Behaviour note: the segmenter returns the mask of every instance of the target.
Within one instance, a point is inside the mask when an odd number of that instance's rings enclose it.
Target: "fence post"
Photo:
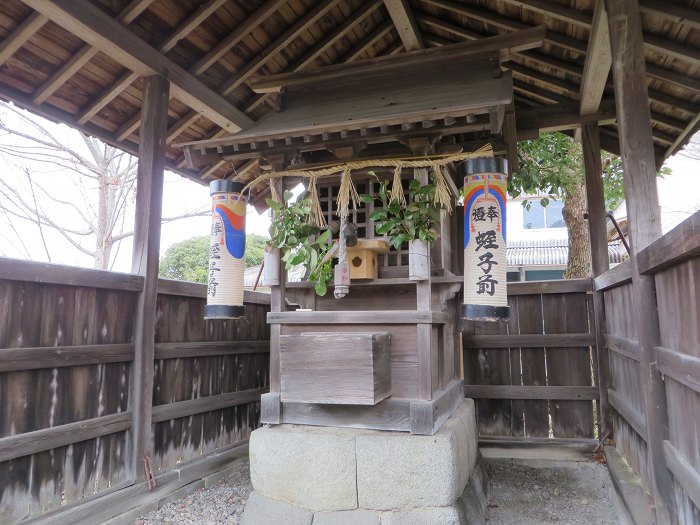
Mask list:
[[[656,163],[652,135],[641,22],[638,0],[606,0],[613,64],[613,73],[621,155],[623,159],[625,191],[632,249],[632,277],[640,355],[640,379],[644,400],[648,439],[647,445],[658,523],[676,523],[672,479],[664,458],[663,441],[668,435],[664,385],[656,365],[655,346],[659,341],[659,328],[654,277],[640,274],[636,254],[661,236],[660,216],[656,180]]]
[[[609,268],[609,260],[605,214],[606,214],[604,198],[598,122],[589,122],[582,124],[581,139],[585,171],[585,182],[587,197],[588,221],[591,249],[592,277],[594,278],[606,272]],[[604,336],[606,328],[605,323],[604,297],[602,292],[598,292],[593,289],[593,307],[596,339],[597,375],[596,380],[598,384],[600,396],[598,409],[599,438],[603,437],[606,431],[612,429],[612,419],[609,407],[607,391],[609,384],[609,365],[607,348],[605,344]]]
[[[144,479],[145,475],[142,460],[145,456],[150,456],[152,445],[152,424],[151,420],[153,391],[155,327],[163,185],[169,82],[161,76],[143,78],[144,85],[138,159],[134,245],[132,260],[132,273],[144,276],[144,287],[138,298],[134,328],[135,357],[132,368],[132,382],[129,403],[132,408],[132,432],[131,471],[134,479]]]

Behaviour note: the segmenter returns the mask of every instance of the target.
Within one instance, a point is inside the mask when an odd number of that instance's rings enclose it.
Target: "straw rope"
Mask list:
[[[418,158],[409,158],[362,160],[343,162],[323,168],[305,169],[294,169],[276,172],[268,172],[251,181],[244,187],[243,192],[263,182],[288,177],[298,177],[310,179],[310,186],[313,185],[312,199],[315,192],[315,186],[318,179],[341,174],[341,185],[338,196],[337,207],[339,216],[348,216],[350,201],[355,209],[359,200],[359,196],[350,176],[353,170],[369,168],[394,167],[394,179],[392,183],[392,199],[396,199],[405,204],[405,198],[400,181],[401,168],[432,168],[436,187],[436,193],[435,202],[443,205],[449,212],[452,208],[452,196],[448,186],[445,181],[442,167],[451,163],[463,161],[469,158],[491,154],[493,150],[491,145],[486,145],[475,151],[446,155],[429,156]],[[272,198],[277,200],[274,192]]]

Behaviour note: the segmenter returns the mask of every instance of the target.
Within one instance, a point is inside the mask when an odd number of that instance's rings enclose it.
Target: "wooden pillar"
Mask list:
[[[601,164],[599,131],[597,122],[587,122],[582,125],[581,132],[581,139],[585,171],[585,179],[588,214],[588,222],[591,250],[592,274],[594,278],[609,270],[609,260],[605,214],[606,215]],[[609,373],[609,359],[604,337],[606,329],[603,292],[594,291],[593,298],[596,345],[597,382],[600,396],[598,408],[599,416],[599,437],[603,437],[606,431],[612,429],[612,419],[608,401]]]
[[[658,314],[655,299],[655,285],[653,276],[640,275],[636,254],[662,235],[656,181],[656,172],[650,116],[641,22],[638,0],[606,0],[612,54],[614,83],[621,151],[623,164],[626,201],[632,251],[632,274],[635,304],[637,335],[640,348],[640,382],[643,392],[648,439],[648,459],[653,478],[653,491],[658,523],[676,523],[671,475],[664,460],[663,442],[668,436],[664,385],[660,374],[656,367],[655,345],[659,343]]]
[[[277,424],[281,422],[281,400],[280,396],[281,386],[280,357],[280,340],[281,324],[276,323],[270,325],[270,392],[261,396],[261,423]],[[274,248],[270,260],[274,261],[276,267],[269,270],[277,277],[278,284],[271,287],[271,312],[282,312],[286,310],[286,272],[281,257],[280,249]],[[269,159],[275,171],[283,171],[285,167],[285,160],[284,156],[273,155]],[[275,191],[283,200],[284,188],[282,179],[275,179],[273,182]]]
[[[152,427],[151,423],[154,367],[154,348],[161,220],[169,82],[161,76],[144,78],[144,85],[138,159],[134,243],[132,261],[132,273],[144,276],[144,290],[139,294],[134,325],[135,355],[132,370],[132,385],[129,402],[133,415],[131,468],[134,479],[144,479],[143,457],[151,455],[152,443]]]

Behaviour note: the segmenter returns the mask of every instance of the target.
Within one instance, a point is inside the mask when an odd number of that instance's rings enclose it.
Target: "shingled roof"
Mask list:
[[[618,152],[611,77],[594,73],[597,64],[605,61],[605,46],[596,45],[607,38],[605,17],[595,10],[595,0],[413,0],[405,2],[373,0],[40,0],[3,0],[0,5],[0,96],[51,119],[66,122],[134,154],[138,145],[143,75],[163,74],[171,81],[171,98],[168,108],[167,167],[203,183],[226,176],[234,166],[239,176],[256,170],[258,159],[236,161],[232,166],[221,159],[196,171],[188,167],[182,150],[172,144],[225,136],[248,126],[272,109],[274,95],[253,93],[249,85],[253,76],[304,70],[463,41],[505,34],[544,24],[548,28],[544,44],[538,49],[512,53],[502,64],[513,72],[515,112],[521,139],[543,129],[570,130],[580,124],[579,112],[602,110],[601,145],[608,150]],[[640,0],[655,151],[658,162],[677,150],[700,125],[700,13],[697,0],[667,2]]]

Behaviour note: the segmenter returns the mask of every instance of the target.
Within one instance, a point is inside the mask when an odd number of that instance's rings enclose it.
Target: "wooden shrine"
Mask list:
[[[286,423],[402,431],[432,435],[462,401],[460,292],[462,280],[461,211],[441,211],[436,240],[431,246],[425,276],[409,275],[409,243],[364,256],[378,266],[374,279],[359,256],[353,255],[362,279],[351,279],[347,297],[316,296],[311,282],[285,283],[283,268],[266,269],[280,276],[272,288],[272,308],[267,320],[271,327],[271,389],[262,398],[261,422],[272,424]],[[513,51],[540,46],[545,32],[540,27],[502,37],[379,58],[347,66],[331,66],[304,74],[284,74],[256,79],[252,85],[257,92],[277,92],[277,108],[244,131],[212,141],[182,144],[192,163],[219,158],[227,160],[258,156],[270,163],[271,172],[262,174],[277,192],[304,179],[304,171],[327,166],[362,166],[349,174],[358,194],[374,194],[381,180],[389,178],[392,171],[380,166],[370,172],[372,161],[395,159],[438,159],[451,154],[468,154],[483,146],[493,155],[494,143],[503,149],[510,139],[503,125],[513,98],[511,73],[501,69],[500,61]],[[328,223],[343,214],[337,206],[343,173],[313,179],[324,218]],[[348,220],[355,224],[361,245],[381,240],[371,216],[377,203],[362,202],[348,209]],[[427,184],[430,176],[427,168],[398,168],[398,173],[407,192],[410,177]],[[446,184],[458,193],[455,166],[447,166]]]

